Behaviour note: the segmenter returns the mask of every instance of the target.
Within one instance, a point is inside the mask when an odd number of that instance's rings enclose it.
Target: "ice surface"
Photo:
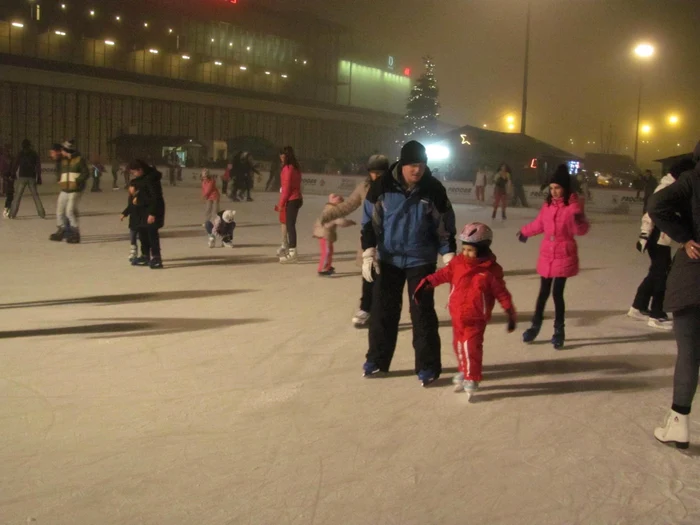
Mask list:
[[[166,188],[167,218],[162,240],[165,271],[129,267],[127,225],[117,219],[125,201],[125,192],[86,193],[82,203],[82,245],[48,242],[55,221],[36,219],[31,198],[24,197],[19,220],[0,223],[2,285],[0,305],[0,524],[157,524],[520,524],[524,525],[601,524],[658,525],[700,523],[700,429],[693,415],[691,446],[687,455],[655,442],[652,433],[670,403],[675,347],[672,336],[624,317],[649,261],[634,250],[638,226],[636,217],[594,216],[591,234],[579,242],[583,272],[567,284],[567,347],[556,353],[549,343],[552,310],[537,344],[525,347],[519,339],[534,305],[539,280],[533,271],[539,240],[517,243],[515,232],[535,211],[511,209],[507,223],[495,222],[495,249],[521,317],[518,333],[508,336],[500,310],[485,337],[485,379],[471,403],[451,390],[450,377],[454,370],[446,286],[437,290],[445,372],[435,386],[424,389],[415,377],[406,303],[392,375],[384,379],[362,379],[366,332],[350,326],[360,293],[359,269],[355,266],[358,228],[340,229],[334,278],[316,276],[318,246],[311,236],[311,223],[324,204],[321,197],[307,196],[299,218],[301,265],[280,266],[275,255],[280,230],[272,209],[277,195],[257,193],[255,202],[226,205],[237,210],[236,249],[208,249],[197,187]],[[491,216],[486,209],[456,205],[458,224]],[[55,191],[43,186],[46,211],[54,212]]]

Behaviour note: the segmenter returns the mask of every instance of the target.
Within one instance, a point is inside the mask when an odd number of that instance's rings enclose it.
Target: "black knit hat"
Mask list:
[[[416,141],[409,141],[401,149],[400,161],[402,165],[407,165],[423,163],[427,163],[427,156],[425,147],[420,143]]]
[[[570,192],[571,186],[571,178],[567,164],[560,164],[550,178],[549,184],[557,184],[561,186],[566,192]]]

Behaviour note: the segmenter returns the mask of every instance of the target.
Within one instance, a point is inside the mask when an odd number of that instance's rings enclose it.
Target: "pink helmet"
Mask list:
[[[489,246],[493,239],[493,233],[491,229],[488,225],[478,222],[466,224],[460,233],[459,238],[462,242],[469,244]]]

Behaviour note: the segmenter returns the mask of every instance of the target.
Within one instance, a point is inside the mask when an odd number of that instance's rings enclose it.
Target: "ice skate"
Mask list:
[[[68,244],[79,244],[81,239],[79,230],[76,228],[71,228],[68,232],[67,234],[66,241]]]
[[[277,256],[281,258],[286,256],[288,252],[288,247],[285,245],[281,245],[277,250]]]
[[[234,246],[232,241],[226,241],[222,243],[222,247],[231,248],[235,247]]]
[[[676,448],[683,449],[687,449],[689,445],[689,428],[688,415],[683,415],[671,410],[670,410],[666,416],[663,427],[657,427],[654,432],[654,435],[657,440],[665,444],[675,444]]]
[[[129,258],[129,262],[133,264],[133,262],[137,257],[137,246],[135,245],[131,245]]]
[[[464,384],[464,374],[460,372],[454,376],[453,375],[452,382],[454,386],[454,392],[456,393],[460,393],[465,391]]]
[[[10,218],[10,208],[4,208],[3,211],[3,217],[6,218]]]
[[[331,267],[327,270],[326,270],[318,272],[318,275],[321,276],[333,276],[331,275],[335,274],[335,268],[333,267]]]
[[[437,374],[433,371],[429,369],[424,369],[419,371],[418,376],[419,380],[420,380],[423,387],[427,387],[439,378],[439,374]]]
[[[530,328],[526,330],[523,334],[523,343],[532,343],[536,339],[539,334],[542,325],[537,325],[533,323]]]
[[[652,328],[669,331],[673,330],[673,321],[667,318],[661,317],[655,318],[650,316],[647,325]]]
[[[210,249],[215,247],[215,237],[214,235],[210,235],[208,239],[208,246]]]
[[[51,241],[60,242],[62,241],[64,236],[65,230],[63,227],[58,227],[57,231],[55,233],[51,234],[49,238]]]
[[[142,256],[136,258],[131,261],[132,266],[148,266],[150,262],[149,258],[147,257],[142,255]]]
[[[357,328],[364,327],[368,322],[370,317],[370,313],[360,309],[354,315],[352,319],[353,325]]]
[[[649,320],[649,311],[645,310],[638,310],[637,308],[631,307],[628,312],[627,316],[633,319],[640,320],[645,322]]]
[[[363,364],[363,377],[368,377],[377,376],[387,372],[386,371],[382,371],[375,363],[368,361]]]
[[[565,337],[565,330],[563,325],[559,327],[555,327],[554,333],[552,337],[551,342],[555,350],[559,350],[564,347]]]
[[[149,265],[150,269],[163,269],[163,265],[162,261],[160,257],[154,257],[150,260]]]
[[[284,257],[280,257],[280,263],[285,264],[293,264],[298,262],[298,257],[296,248],[290,248],[288,253]]]
[[[471,380],[465,380],[464,382],[463,389],[467,396],[467,400],[471,400],[474,394],[478,391],[479,387],[479,382]]]

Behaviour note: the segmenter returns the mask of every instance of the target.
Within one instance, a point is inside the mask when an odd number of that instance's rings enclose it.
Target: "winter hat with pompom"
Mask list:
[[[235,218],[236,211],[232,210],[225,210],[222,215],[222,219],[227,223],[232,223],[234,220],[234,216]]]

